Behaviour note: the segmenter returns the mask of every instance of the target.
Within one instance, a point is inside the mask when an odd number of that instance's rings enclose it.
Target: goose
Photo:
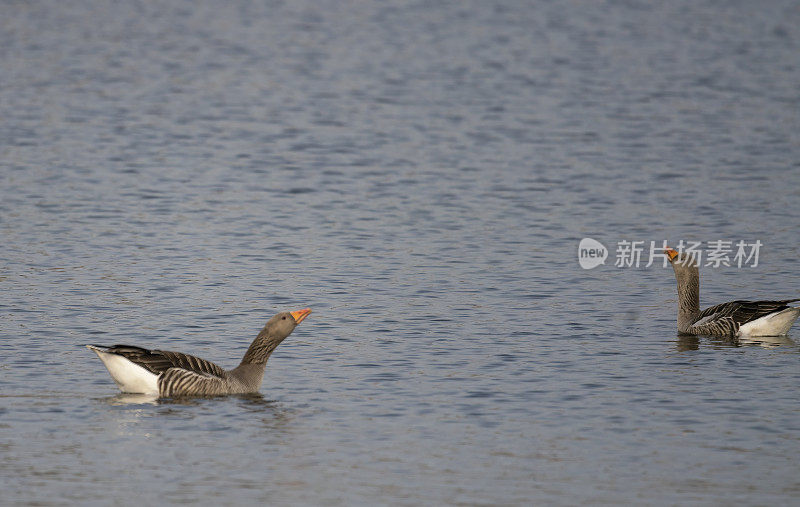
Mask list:
[[[258,392],[268,358],[278,345],[312,312],[308,307],[302,310],[278,313],[268,321],[247,350],[239,366],[231,370],[226,370],[212,362],[183,353],[160,350],[150,350],[136,346],[124,345],[105,346],[97,345],[85,345],[97,354],[122,392],[156,395],[163,397],[194,395],[207,396]]]
[[[699,271],[694,257],[667,247],[665,252],[673,268],[677,281],[678,303],[678,330],[679,334],[705,335],[734,338],[742,336],[782,336],[787,334],[790,328],[800,314],[800,307],[793,307],[788,304],[800,300],[800,298],[770,301],[748,301],[740,300],[719,304],[700,311],[699,304]]]

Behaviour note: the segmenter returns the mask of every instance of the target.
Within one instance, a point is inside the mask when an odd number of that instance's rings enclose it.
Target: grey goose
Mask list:
[[[309,308],[297,311],[279,313],[268,321],[247,350],[240,364],[232,370],[226,370],[209,361],[183,353],[160,350],[153,350],[127,345],[102,346],[98,345],[86,345],[97,354],[122,392],[129,393],[153,394],[163,397],[191,395],[211,396],[216,395],[254,393],[259,389],[268,359],[277,346],[312,312]]]
[[[695,258],[685,252],[681,253],[671,248],[666,248],[665,252],[673,268],[677,281],[678,303],[678,330],[680,334],[713,336],[733,338],[744,336],[782,336],[787,334],[790,328],[800,314],[800,307],[793,307],[788,304],[800,300],[800,298],[782,300],[752,301],[738,300],[716,305],[700,311],[699,304],[699,272]]]

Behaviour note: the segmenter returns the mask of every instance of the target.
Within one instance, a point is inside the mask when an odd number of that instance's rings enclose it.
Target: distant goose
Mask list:
[[[94,345],[86,346],[96,352],[121,390],[127,393],[156,394],[163,397],[187,395],[216,395],[250,393],[258,391],[262,380],[268,358],[278,345],[291,334],[295,327],[311,313],[310,308],[297,311],[279,313],[270,319],[249,347],[238,367],[228,371],[211,362],[189,355],[176,352],[146,349],[134,346],[116,345],[109,347]]]
[[[699,307],[699,274],[697,264],[691,256],[666,247],[665,251],[672,265],[677,281],[678,303],[678,330],[681,334],[718,336],[725,337],[752,336],[785,336],[794,322],[800,314],[800,307],[789,307],[788,303],[800,301],[800,298],[775,301],[733,301],[710,307],[700,312]]]

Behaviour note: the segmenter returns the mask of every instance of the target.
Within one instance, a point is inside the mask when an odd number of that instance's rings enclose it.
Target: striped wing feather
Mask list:
[[[180,395],[217,395],[227,393],[230,387],[227,379],[202,372],[192,371],[181,368],[170,368],[160,375],[158,380],[158,384],[160,395],[166,397]]]
[[[709,307],[700,313],[696,322],[691,328],[694,333],[716,335],[726,334],[734,337],[742,325],[765,316],[788,308],[788,303],[800,301],[800,299],[791,299],[789,300],[767,301],[733,301]]]
[[[218,377],[225,377],[225,370],[216,364],[198,357],[176,352],[156,350],[149,350],[135,346],[121,345],[116,345],[108,348],[108,352],[120,355],[157,375],[161,374],[173,368],[178,368],[193,373]]]

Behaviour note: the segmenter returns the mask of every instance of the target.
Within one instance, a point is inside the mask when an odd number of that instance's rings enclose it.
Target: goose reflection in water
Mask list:
[[[678,335],[676,339],[676,348],[681,351],[699,350],[701,342],[706,341],[708,346],[715,348],[720,348],[750,346],[758,346],[766,348],[787,347],[797,347],[797,343],[787,336],[768,336],[727,338],[711,337],[704,337],[693,335]]]

